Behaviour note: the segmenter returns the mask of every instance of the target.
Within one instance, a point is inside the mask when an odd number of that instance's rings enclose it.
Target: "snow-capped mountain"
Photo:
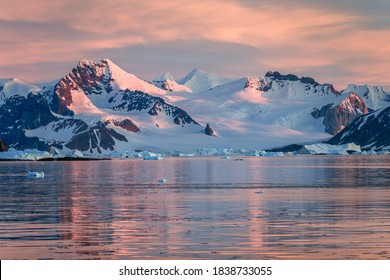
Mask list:
[[[348,126],[335,136],[327,142],[327,143],[336,145],[354,142],[359,145],[361,145],[362,149],[369,150],[390,150],[390,107],[386,107],[388,108],[381,109],[366,115],[360,117],[356,119]]]
[[[155,80],[151,81],[152,84],[164,90],[172,92],[187,92],[192,93],[192,90],[186,86],[185,85],[181,85],[176,82],[171,73],[168,72],[166,73],[158,76]]]
[[[177,81],[178,84],[183,85],[189,88],[194,93],[206,91],[220,85],[233,81],[232,79],[221,77],[201,71],[197,69],[194,69],[185,77]]]
[[[37,92],[41,89],[40,88],[36,86],[27,84],[17,79],[11,78],[8,79],[0,78],[0,104],[1,104],[8,98],[13,96],[14,95],[26,96],[28,93],[33,92]]]
[[[386,93],[383,89],[383,88],[378,86],[358,85],[350,84],[346,89],[342,91],[343,94],[352,93],[352,92],[357,94],[363,99],[365,103],[370,109],[375,110],[389,106],[390,106],[390,93]]]
[[[233,145],[253,148],[257,145],[263,147],[281,146],[288,144],[325,139],[337,133],[356,117],[368,112],[363,101],[354,95],[342,95],[329,84],[319,84],[311,78],[299,78],[294,75],[282,75],[277,72],[269,72],[263,77],[258,78],[248,77],[218,86],[208,91],[189,96],[177,94],[180,98],[176,99],[175,104],[182,108],[201,123],[209,123],[218,134],[221,142],[229,139],[225,145],[229,146]]]
[[[263,77],[246,77],[233,81],[195,70],[177,83],[170,73],[159,76],[155,81],[147,82],[125,71],[106,58],[97,62],[82,60],[64,77],[54,82],[41,84],[41,88],[10,79],[0,79],[0,137],[13,148],[19,149],[34,148],[47,151],[50,147],[67,150],[77,149],[84,152],[103,154],[112,151],[150,150],[155,151],[192,151],[198,148],[234,148],[261,149],[297,143],[311,142],[327,139],[346,127],[360,116],[370,112],[366,102],[365,91],[354,92],[352,87],[340,92],[334,89],[331,84],[321,84],[308,77],[301,78],[291,74],[285,75],[275,72],[267,72]],[[371,90],[368,95],[370,100],[381,100],[375,103],[377,107],[387,104],[386,98],[387,94],[379,90]]]
[[[83,60],[65,77],[61,79],[56,83],[47,85],[40,91],[28,94],[21,95],[19,91],[9,98],[5,98],[5,104],[1,107],[0,116],[3,121],[1,129],[5,142],[18,149],[30,148],[47,149],[49,145],[59,148],[76,149],[92,153],[100,153],[106,150],[125,149],[129,140],[143,145],[143,137],[133,135],[142,130],[142,134],[146,135],[157,128],[179,130],[186,126],[190,126],[189,130],[201,130],[200,125],[183,110],[165,101],[162,97],[166,92],[124,71],[107,59],[103,59],[98,62]],[[9,111],[15,111],[14,115],[10,116]],[[29,107],[38,102],[39,106]],[[35,119],[34,125],[29,124]],[[123,145],[123,149],[117,146]]]
[[[334,89],[333,85],[329,84],[320,84],[313,79],[309,77],[305,77],[299,78],[295,75],[291,74],[283,75],[276,71],[275,72],[269,71],[260,82],[260,87],[259,89],[265,91],[267,96],[287,99],[296,100],[318,99],[319,97],[330,96],[338,96],[341,94]]]

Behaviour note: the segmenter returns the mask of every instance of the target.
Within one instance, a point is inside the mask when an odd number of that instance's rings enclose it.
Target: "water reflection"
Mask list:
[[[189,259],[378,259],[390,259],[390,198],[389,157],[299,157],[277,158],[247,158],[243,161],[234,161],[211,158],[205,159],[167,159],[163,161],[119,160],[91,162],[24,162],[0,163],[0,259],[7,259],[130,259],[166,259],[170,258]],[[43,179],[32,179],[25,176],[28,170],[43,170],[47,176]],[[159,178],[168,178],[168,184],[157,184]]]

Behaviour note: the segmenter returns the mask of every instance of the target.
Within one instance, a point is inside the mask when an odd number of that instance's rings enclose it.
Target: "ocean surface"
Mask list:
[[[241,159],[201,158],[168,158],[157,161],[131,160],[46,162],[0,162],[0,259],[390,259],[390,156],[333,156],[245,157]],[[32,178],[25,176],[28,171],[45,171],[45,178]],[[167,179],[166,183],[157,182],[163,178]]]

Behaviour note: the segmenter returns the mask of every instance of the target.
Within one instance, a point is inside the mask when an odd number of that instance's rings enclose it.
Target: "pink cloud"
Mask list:
[[[363,26],[366,18],[362,15],[338,11],[332,8],[327,10],[302,6],[281,6],[271,5],[255,7],[249,7],[236,2],[220,0],[208,0],[195,2],[173,1],[139,1],[117,0],[108,1],[102,0],[88,1],[12,0],[0,9],[0,20],[11,23],[16,22],[29,22],[44,25],[48,32],[53,22],[61,22],[68,27],[68,31],[54,40],[48,35],[33,28],[17,33],[1,28],[2,38],[9,43],[5,46],[1,46],[0,58],[2,66],[40,62],[65,61],[73,60],[92,50],[122,48],[133,45],[155,45],[177,40],[193,41],[198,40],[208,40],[218,42],[234,43],[251,46],[266,51],[268,57],[256,57],[252,61],[261,67],[304,70],[309,67],[316,67],[336,65],[347,57],[351,59],[351,64],[357,76],[364,76],[361,72],[370,67],[378,73],[377,80],[390,83],[386,73],[389,69],[390,45],[388,41],[390,30],[369,30]],[[364,63],[358,63],[363,57]]]

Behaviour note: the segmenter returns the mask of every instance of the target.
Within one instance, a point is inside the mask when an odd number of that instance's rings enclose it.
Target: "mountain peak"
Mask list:
[[[274,79],[278,80],[289,81],[301,81],[302,83],[314,85],[318,85],[318,81],[317,83],[313,78],[309,77],[303,77],[299,78],[299,77],[293,74],[290,74],[284,75],[277,71],[268,71],[265,75],[266,78]]]
[[[173,76],[170,72],[166,72],[166,73],[160,75],[156,77],[155,81],[169,81],[167,80],[175,82],[175,80]]]
[[[202,73],[206,74],[206,73],[196,68],[194,68],[194,69],[190,71],[188,75],[201,74]]]
[[[211,74],[208,73],[195,68],[190,72],[183,78],[177,81],[178,83],[186,86],[192,90],[192,92],[199,92],[206,91],[217,86],[233,81],[232,79],[221,77]]]
[[[386,93],[383,89],[382,87],[378,86],[358,85],[354,84],[349,84],[347,88],[341,92],[343,93],[341,94],[348,94],[352,92],[356,93],[361,96],[364,100],[367,106],[371,109],[376,110],[380,108],[385,107],[390,105],[390,93]]]
[[[77,67],[84,67],[89,66],[89,67],[94,65],[97,64],[93,61],[85,58],[81,60],[80,60],[77,65]]]
[[[39,91],[41,89],[40,88],[34,85],[28,84],[18,79],[14,78],[0,78],[0,102],[3,98],[15,95],[27,96],[26,95],[31,92],[34,93]]]
[[[100,68],[102,69],[106,69],[106,68],[110,70],[110,72],[114,72],[117,71],[122,72],[126,72],[110,60],[106,58],[103,58],[96,62],[92,60],[86,59],[85,58],[81,60],[78,63],[76,68],[91,68],[96,69]]]

